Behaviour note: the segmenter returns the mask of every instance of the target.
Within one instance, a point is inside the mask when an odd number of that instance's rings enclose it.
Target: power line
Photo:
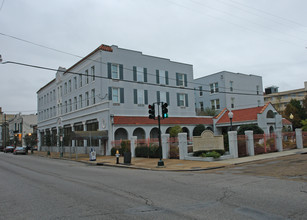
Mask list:
[[[84,57],[57,49],[40,44],[30,41],[17,37],[3,33],[0,32],[0,36],[1,35],[17,40],[21,41],[37,46],[47,49],[51,50],[68,55],[83,59],[86,57]],[[198,86],[210,86],[209,84],[193,82],[187,82],[187,83]],[[89,58],[86,58],[89,60],[100,64],[107,65],[107,63]],[[124,67],[123,69],[128,71],[132,72],[135,70]],[[243,91],[249,91],[251,92],[255,90],[248,90],[238,89],[236,90]],[[155,77],[156,75],[152,73],[148,72],[147,74]],[[168,79],[176,81],[178,79],[172,78],[171,77]],[[229,89],[231,88],[225,87],[218,87],[220,88]],[[36,66],[36,68],[39,68],[39,66]],[[52,70],[55,70],[51,68],[50,70],[54,71]],[[136,71],[139,72],[141,71]]]
[[[124,79],[116,79],[116,80],[124,82],[132,83],[137,84],[148,85],[158,87],[170,88],[174,89],[178,89],[194,91],[200,92],[199,91],[212,93],[211,92],[211,90],[200,89],[184,87],[167,85],[155,84],[157,83],[142,82]],[[83,73],[70,71],[65,70],[57,69],[46,67],[29,64],[12,61],[6,61],[1,64],[11,64],[20,65],[28,67],[41,69],[59,72],[68,73],[76,75],[88,76],[88,75]],[[219,91],[219,93],[233,94],[242,95],[252,95],[254,96],[258,94],[247,93],[229,92],[223,91]],[[102,79],[113,80],[107,77],[103,76],[95,75],[95,78],[100,78]]]

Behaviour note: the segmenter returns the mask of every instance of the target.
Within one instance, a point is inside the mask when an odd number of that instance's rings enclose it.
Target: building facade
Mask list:
[[[86,146],[98,147],[101,154],[109,154],[111,149],[112,141],[133,136],[149,138],[151,134],[148,128],[144,129],[142,123],[133,124],[129,127],[128,132],[124,125],[119,124],[115,119],[120,116],[129,117],[140,116],[148,119],[148,105],[157,102],[168,102],[169,117],[195,117],[194,95],[193,78],[193,67],[189,64],[174,62],[167,59],[145,55],[140,52],[120,48],[116,46],[102,45],[68,69],[58,68],[55,79],[37,91],[38,109],[38,129],[39,147],[46,145],[46,137],[51,138],[51,145],[59,146],[63,140],[65,146],[83,146],[86,151]],[[99,139],[92,140],[86,139],[80,140],[64,139],[77,131],[104,131]],[[156,103],[156,112],[161,111]]]
[[[10,144],[9,127],[8,121],[15,117],[15,115],[11,114],[5,114],[2,110],[1,106],[0,109],[0,148],[2,149],[6,146]]]
[[[13,145],[17,146],[21,146],[25,147],[26,145],[25,139],[26,135],[32,134],[37,125],[37,114],[33,114],[27,115],[18,114],[8,121],[9,127],[9,133],[10,141]]]
[[[275,92],[269,94],[265,94],[264,98],[265,102],[271,102],[272,104],[278,112],[282,114],[288,104],[290,103],[291,99],[295,99],[299,101],[300,101],[301,105],[303,104],[303,100],[307,94],[307,81],[305,81],[304,84],[304,88],[294,90],[290,90],[281,92],[278,92],[278,90],[274,90]]]
[[[204,77],[198,78],[194,80],[195,92],[195,103],[196,111],[199,112],[203,111],[206,108],[214,109],[220,112],[223,108],[232,109],[238,109],[255,107],[264,105],[262,78],[261,76],[241,74],[242,73],[236,73],[224,71],[213,74]]]

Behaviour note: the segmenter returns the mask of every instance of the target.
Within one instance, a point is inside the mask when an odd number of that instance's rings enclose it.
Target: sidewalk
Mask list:
[[[81,162],[93,165],[104,166],[108,166],[124,168],[139,169],[145,170],[166,171],[198,171],[205,170],[222,168],[228,166],[257,161],[262,160],[270,159],[302,153],[307,153],[307,148],[302,149],[295,149],[279,152],[264,154],[253,156],[225,160],[209,162],[199,161],[182,160],[174,159],[164,159],[164,167],[157,167],[159,159],[155,158],[132,158],[131,164],[123,164],[123,157],[119,157],[119,164],[116,164],[116,156],[97,156],[96,161],[89,161],[89,155],[83,154],[78,155],[78,159],[73,157],[69,158],[67,154],[65,154],[63,159],[75,160]],[[35,155],[46,156],[47,158],[47,153],[45,152],[35,152]],[[52,158],[60,158],[58,153],[52,153],[52,155],[48,157]]]

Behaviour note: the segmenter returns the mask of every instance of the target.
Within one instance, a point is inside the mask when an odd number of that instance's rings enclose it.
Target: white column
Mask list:
[[[162,141],[161,139],[162,143],[162,158],[164,159],[168,159],[169,151],[169,139],[170,135],[168,134],[162,134],[162,139],[161,137]]]
[[[135,156],[135,150],[136,144],[137,136],[132,136],[131,139],[131,145],[130,143],[131,151],[131,157],[134,158]]]
[[[57,136],[57,147],[60,147],[60,128],[58,127],[56,128]]]
[[[248,154],[250,155],[248,156],[252,156],[256,155],[254,153],[254,144],[253,131],[245,131],[245,135],[247,136],[246,145]]]
[[[187,133],[180,133],[178,134],[179,148],[179,158],[180,160],[184,160],[187,155]]]
[[[37,134],[38,136],[38,151],[41,151],[42,141],[41,137],[41,133],[39,129]]]
[[[228,134],[229,142],[229,146],[230,156],[231,154],[234,158],[238,158],[238,146],[237,135],[237,131],[229,131]]]
[[[84,147],[85,155],[87,152],[87,148],[86,150],[87,146],[87,141],[88,140],[84,139]],[[83,124],[83,131],[87,131],[86,124],[86,122],[82,122]]]
[[[73,132],[75,131],[74,126],[74,124],[71,124],[72,133]],[[75,140],[72,140],[72,147],[75,147]]]
[[[299,128],[295,129],[296,135],[296,141],[297,149],[302,149],[303,147],[303,142],[302,133],[302,129],[297,129]]]
[[[276,140],[276,147],[278,151],[278,152],[282,152],[283,151],[282,138],[282,131],[281,129],[277,129],[275,130]]]

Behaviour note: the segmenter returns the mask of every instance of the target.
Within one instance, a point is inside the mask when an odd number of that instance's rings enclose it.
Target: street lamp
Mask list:
[[[228,116],[230,120],[230,129],[232,132],[232,122],[233,116],[233,112],[230,111],[228,114]]]
[[[291,112],[289,118],[291,119],[292,127],[292,132],[293,130],[293,122],[294,116]]]

